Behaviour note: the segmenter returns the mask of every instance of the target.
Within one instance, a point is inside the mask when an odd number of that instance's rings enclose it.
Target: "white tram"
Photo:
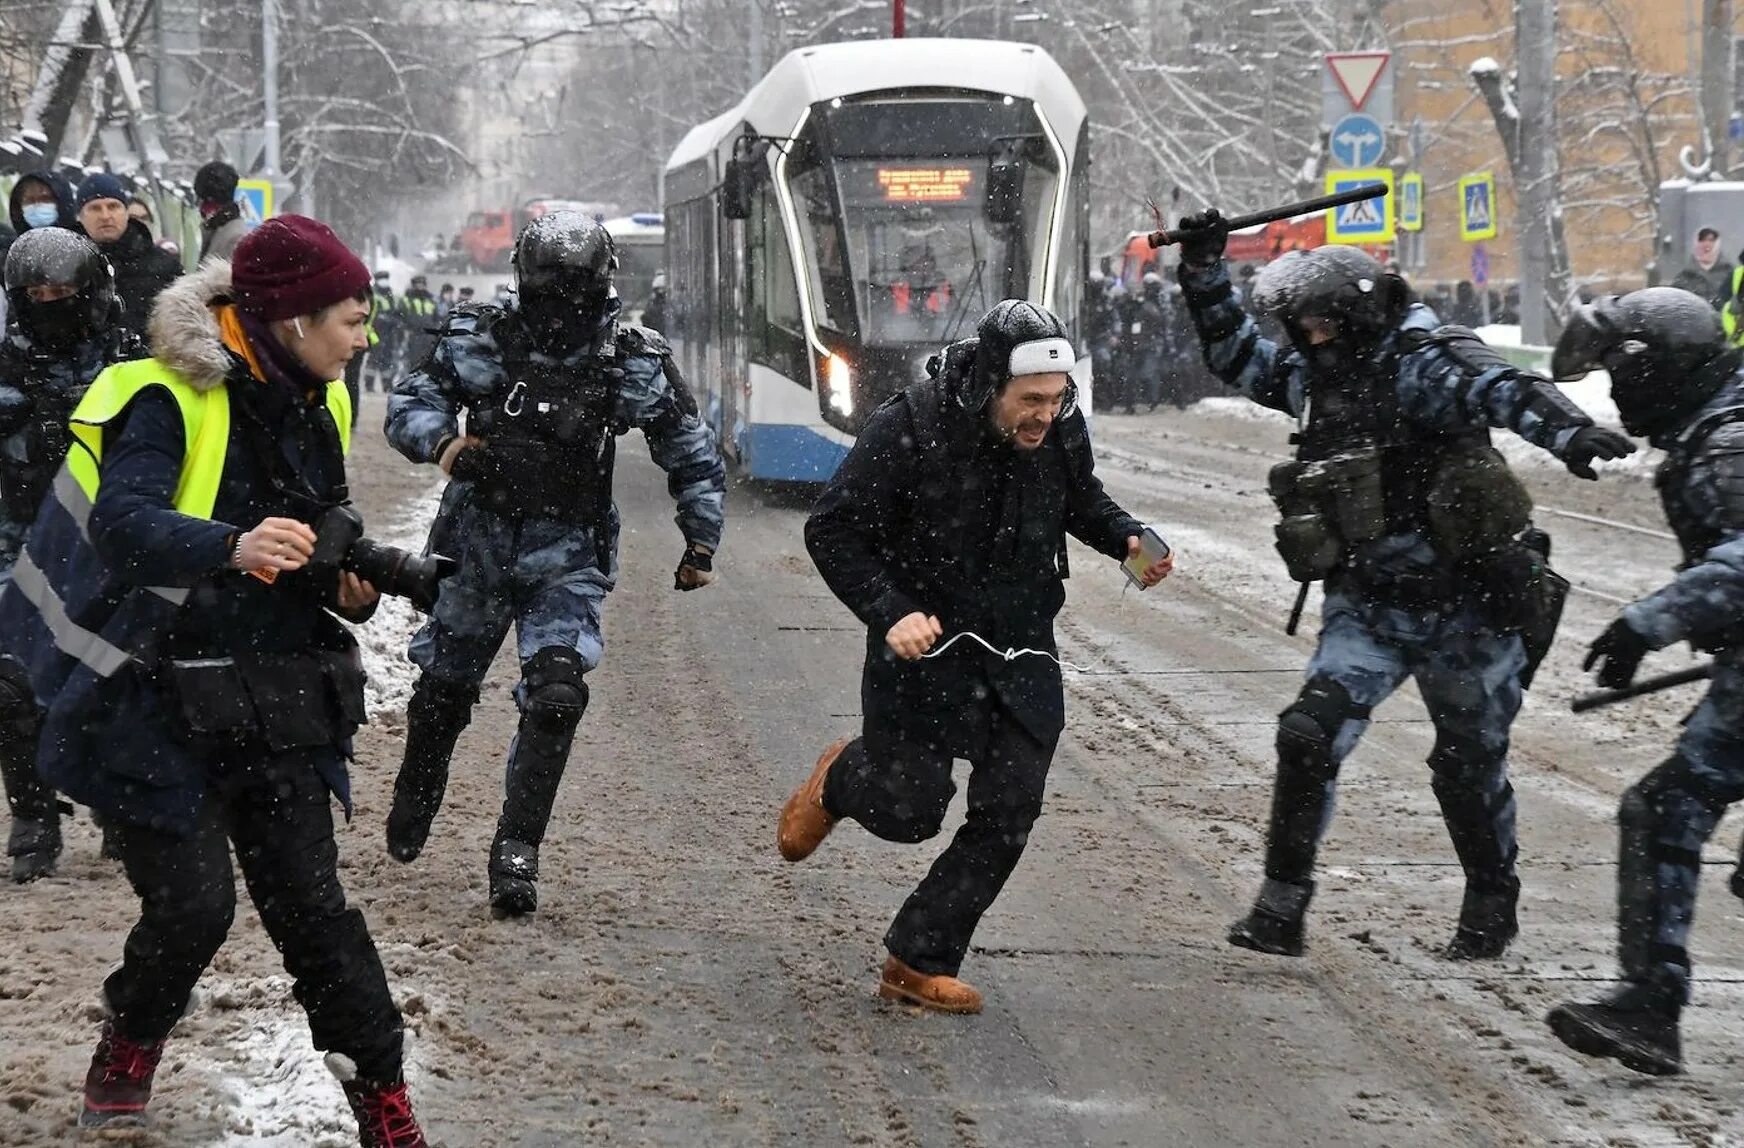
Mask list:
[[[802,48],[787,55],[733,109],[689,131],[667,162],[664,205],[669,286],[667,330],[680,364],[728,454],[752,478],[817,482],[833,474],[863,419],[891,394],[923,375],[926,358],[946,342],[972,333],[978,317],[1002,298],[1026,297],[1055,311],[1076,331],[1089,255],[1088,124],[1084,102],[1050,54],[1030,44],[907,38]],[[1089,363],[1081,358],[1073,370],[1089,409]]]

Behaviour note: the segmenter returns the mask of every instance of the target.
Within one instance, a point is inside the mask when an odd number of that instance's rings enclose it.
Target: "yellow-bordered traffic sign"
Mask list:
[[[251,222],[259,222],[273,217],[275,208],[273,183],[269,180],[253,179],[240,179],[237,184],[236,201],[243,205],[243,217]]]
[[[1345,205],[1329,210],[1327,214],[1327,242],[1332,243],[1373,245],[1391,243],[1396,239],[1394,205],[1395,176],[1391,169],[1376,168],[1352,170],[1329,170],[1325,178],[1325,192],[1331,194],[1378,183],[1386,184],[1389,193],[1384,197]]]
[[[1498,234],[1495,180],[1492,173],[1483,172],[1462,177],[1459,182],[1461,237],[1463,241],[1472,242],[1495,238]]]
[[[1397,225],[1401,231],[1416,232],[1423,230],[1424,204],[1424,184],[1422,174],[1411,172],[1403,175],[1400,181]]]

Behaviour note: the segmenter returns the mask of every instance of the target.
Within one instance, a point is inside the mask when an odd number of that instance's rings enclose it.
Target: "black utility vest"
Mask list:
[[[597,352],[575,365],[535,358],[524,334],[500,322],[494,331],[503,359],[504,380],[487,406],[474,409],[468,416],[468,432],[486,438],[487,446],[473,484],[478,505],[508,519],[545,518],[603,530],[610,515],[615,457],[617,397],[621,374],[616,326],[602,336]]]
[[[1327,381],[1308,370],[1303,426],[1291,439],[1301,461],[1322,461],[1348,453],[1373,449],[1380,454],[1382,488],[1388,533],[1422,532],[1428,529],[1428,491],[1449,450],[1490,445],[1488,428],[1472,428],[1449,432],[1425,430],[1406,418],[1398,399],[1398,375],[1403,355],[1430,342],[1435,337],[1427,332],[1399,331],[1393,348],[1350,373],[1354,376]]]

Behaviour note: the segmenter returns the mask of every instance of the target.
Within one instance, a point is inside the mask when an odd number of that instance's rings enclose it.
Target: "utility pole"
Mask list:
[[[904,38],[906,33],[906,7],[905,0],[893,0],[892,19],[892,36],[897,39]]]
[[[749,38],[749,74],[747,87],[754,85],[762,78],[764,72],[763,57],[764,40],[763,17],[763,0],[750,0]]]
[[[280,126],[278,114],[278,0],[261,0],[263,95],[264,114],[263,163],[263,177],[277,184],[280,173]]]
[[[1733,37],[1733,0],[1703,0],[1703,12],[1700,90],[1704,133],[1707,138],[1707,160],[1712,178],[1725,179],[1729,168],[1729,130],[1733,101],[1734,42]]]
[[[1516,53],[1518,82],[1518,127],[1516,183],[1520,281],[1522,342],[1544,346],[1554,341],[1556,333],[1548,295],[1567,288],[1553,284],[1553,215],[1558,184],[1557,145],[1553,86],[1556,51],[1556,21],[1554,0],[1518,0],[1516,8]]]

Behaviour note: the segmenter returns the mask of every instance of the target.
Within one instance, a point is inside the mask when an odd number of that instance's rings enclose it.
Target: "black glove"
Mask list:
[[[1590,646],[1582,666],[1583,670],[1592,670],[1595,664],[1602,663],[1595,678],[1600,686],[1609,689],[1625,689],[1631,684],[1641,662],[1650,648],[1647,639],[1621,618],[1611,624]]]
[[[1597,476],[1592,466],[1593,461],[1619,459],[1634,453],[1638,447],[1629,437],[1617,431],[1597,426],[1588,426],[1577,430],[1563,451],[1562,458],[1571,473],[1582,479],[1596,480]]]
[[[1182,263],[1190,268],[1205,269],[1217,264],[1223,257],[1229,232],[1228,224],[1215,208],[1183,218],[1177,226]]]
[[[713,582],[714,578],[711,552],[700,549],[693,544],[686,548],[676,568],[674,589],[686,592],[700,588]]]

